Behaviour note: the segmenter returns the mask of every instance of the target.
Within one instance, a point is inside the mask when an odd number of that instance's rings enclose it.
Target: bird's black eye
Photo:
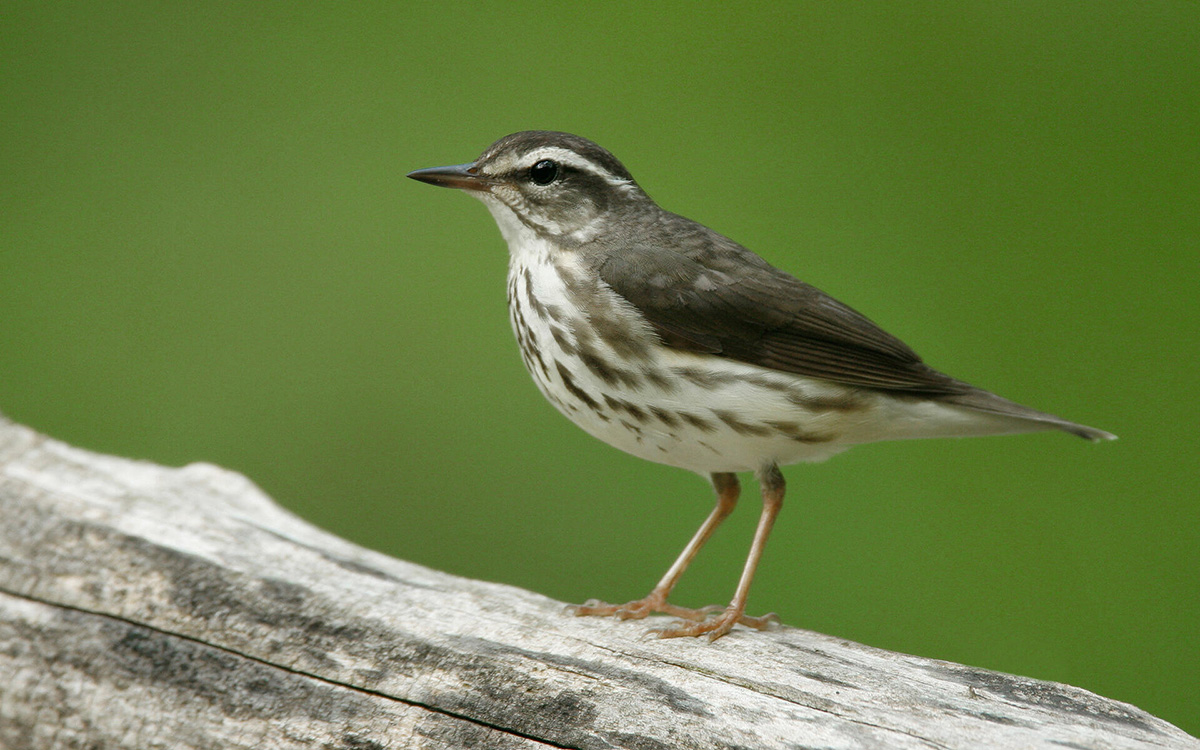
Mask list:
[[[529,171],[529,177],[536,185],[547,185],[554,181],[558,176],[559,170],[557,163],[551,160],[542,160],[531,167]]]

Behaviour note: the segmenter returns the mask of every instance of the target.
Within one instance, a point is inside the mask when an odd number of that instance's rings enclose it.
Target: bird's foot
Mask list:
[[[746,616],[742,608],[729,606],[717,617],[700,621],[687,621],[676,623],[672,627],[650,630],[649,634],[662,638],[691,637],[706,635],[711,643],[730,632],[735,624],[741,624],[759,630],[765,630],[771,626],[780,623],[780,619],[774,612],[758,617]],[[714,608],[719,611],[721,607]]]
[[[665,628],[649,630],[647,634],[661,638],[692,637],[706,635],[711,642],[729,633],[736,623],[759,630],[765,630],[781,620],[774,612],[760,617],[747,616],[741,607],[713,605],[701,608],[685,608],[667,603],[664,595],[653,592],[645,598],[617,605],[607,603],[592,599],[581,605],[571,605],[567,610],[576,616],[609,616],[624,620],[645,618],[653,613],[661,613],[680,618],[681,621]]]
[[[661,613],[691,621],[702,622],[712,614],[723,610],[721,606],[710,606],[696,609],[680,607],[668,603],[664,594],[652,593],[645,598],[617,605],[607,603],[594,599],[588,600],[583,604],[570,606],[567,610],[576,616],[610,616],[624,620],[645,618],[653,613]]]

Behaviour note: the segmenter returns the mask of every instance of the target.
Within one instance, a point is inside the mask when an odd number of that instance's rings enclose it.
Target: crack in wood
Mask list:
[[[165,637],[172,638],[272,669],[278,670],[286,674],[311,680],[333,687],[423,710],[561,750],[586,750],[577,746],[559,744],[545,738],[529,735],[505,726],[480,720],[471,716],[447,710],[437,706],[411,700],[294,668],[182,633],[166,630],[114,614],[92,610],[21,593],[0,586],[0,594],[60,610],[72,612],[121,624],[127,627]]]

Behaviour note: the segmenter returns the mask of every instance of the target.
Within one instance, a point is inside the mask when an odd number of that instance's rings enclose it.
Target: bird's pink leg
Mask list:
[[[681,622],[670,627],[654,631],[660,638],[706,636],[713,642],[729,632],[736,623],[762,630],[779,619],[773,613],[760,617],[745,616],[745,608],[751,583],[769,535],[782,504],[786,482],[776,466],[772,465],[758,472],[762,492],[763,508],[747,560],[733,599],[724,612],[715,618],[689,622]],[[697,620],[689,616],[688,620]]]
[[[575,605],[571,609],[576,616],[614,616],[620,619],[642,619],[655,612],[695,621],[703,621],[712,614],[723,610],[719,605],[695,609],[678,607],[667,602],[667,597],[700,549],[735,507],[740,493],[740,486],[735,473],[713,473],[711,480],[717,495],[716,505],[684,549],[660,581],[645,598],[618,605],[605,603],[598,600],[590,600],[581,605]]]

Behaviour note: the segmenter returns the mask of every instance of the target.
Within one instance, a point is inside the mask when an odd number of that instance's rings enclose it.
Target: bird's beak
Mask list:
[[[474,163],[422,169],[408,173],[408,177],[419,181],[438,186],[477,191],[487,191],[491,189],[492,181],[479,173]]]

